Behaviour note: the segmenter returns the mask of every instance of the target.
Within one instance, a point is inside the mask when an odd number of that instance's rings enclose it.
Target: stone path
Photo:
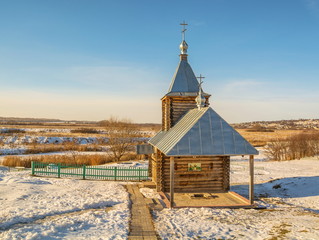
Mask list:
[[[149,208],[146,203],[143,196],[140,192],[138,187],[135,183],[134,185],[127,185],[128,192],[129,192],[132,205],[131,208],[131,220],[130,227],[129,240],[158,240],[160,239],[155,230],[153,224],[152,219]]]

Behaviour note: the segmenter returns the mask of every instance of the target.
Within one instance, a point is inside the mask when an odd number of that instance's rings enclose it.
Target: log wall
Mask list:
[[[175,125],[182,116],[190,110],[196,108],[196,104],[195,99],[198,96],[173,96],[171,97],[164,97],[162,100],[162,130],[166,131],[168,130]],[[209,106],[209,96],[207,96],[205,106]]]
[[[229,191],[229,186],[230,158],[227,156],[203,156],[194,158],[192,155],[187,157],[174,157],[175,164],[174,165],[174,191],[182,193],[193,192],[225,192]],[[153,168],[153,171],[159,173],[153,180],[158,187],[159,191],[169,192],[170,188],[170,158],[165,156],[160,156],[156,162],[161,165]],[[188,163],[201,163],[202,171],[188,171]]]
[[[163,163],[162,159],[163,159],[161,152],[156,149],[154,155],[153,153],[151,157],[152,165],[152,180],[156,185],[156,189],[158,192],[163,191],[164,191],[163,186]]]

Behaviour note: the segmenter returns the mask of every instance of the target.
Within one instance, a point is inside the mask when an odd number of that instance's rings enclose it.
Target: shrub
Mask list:
[[[108,143],[107,141],[109,155],[117,161],[121,161],[124,156],[128,154],[134,149],[134,145],[136,144],[136,140],[140,138],[142,134],[138,130],[136,124],[134,124],[129,120],[126,119],[120,120],[116,118],[112,117],[108,120],[102,121],[100,125],[104,126],[108,136]]]
[[[17,156],[8,156],[4,157],[2,164],[5,166],[11,167],[15,167],[19,166],[29,168],[31,167],[31,162],[34,161],[48,163],[59,163],[68,164],[73,165],[71,164],[84,165],[99,165],[104,164],[110,162],[112,162],[113,158],[112,160],[108,155],[104,154],[85,155],[81,154],[73,153],[69,153],[71,154],[61,155],[53,155],[31,156],[23,156],[25,157]]]
[[[26,159],[22,157],[14,156],[5,156],[3,162],[1,163],[5,166],[12,167],[23,167],[30,168],[31,166],[31,161],[30,159]]]
[[[279,161],[284,160],[300,159],[306,157],[311,157],[319,155],[319,132],[305,132],[290,136],[283,140],[276,139],[266,145],[266,153],[270,159]]]
[[[52,152],[69,151],[101,151],[103,147],[97,144],[78,144],[74,142],[63,142],[65,143],[57,144],[31,144],[31,148],[26,149],[25,154],[29,154],[46,153]]]
[[[97,134],[102,133],[98,130],[93,128],[83,128],[79,129],[75,129],[71,130],[71,133],[82,133],[93,134]]]
[[[26,131],[22,129],[10,128],[6,128],[8,129],[0,129],[0,132],[3,133],[13,134],[14,133],[25,133]]]

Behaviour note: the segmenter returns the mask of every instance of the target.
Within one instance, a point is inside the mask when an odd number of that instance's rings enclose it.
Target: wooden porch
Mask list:
[[[174,202],[172,207],[170,200],[171,198],[170,193],[165,193],[161,192],[160,194],[167,208],[171,207],[176,208],[193,207],[197,208],[201,207],[220,208],[253,208],[256,206],[253,204],[251,204],[249,200],[238,194],[232,191],[224,193],[174,193]]]

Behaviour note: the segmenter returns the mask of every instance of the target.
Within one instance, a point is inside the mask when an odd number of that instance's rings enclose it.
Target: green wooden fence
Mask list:
[[[32,161],[31,166],[31,174],[35,176],[48,176],[61,178],[64,177],[70,177],[82,179],[96,179],[103,180],[126,181],[135,181],[148,180],[148,168],[132,167],[114,167],[105,165],[101,166],[73,165],[57,163],[59,164],[36,162]]]

